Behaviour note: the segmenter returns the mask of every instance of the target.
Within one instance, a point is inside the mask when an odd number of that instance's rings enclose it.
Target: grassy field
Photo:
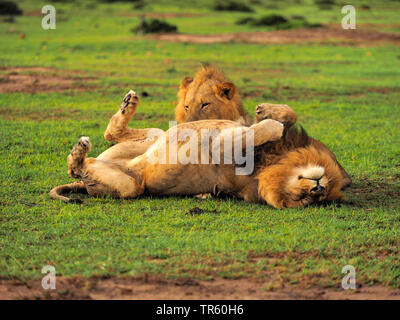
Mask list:
[[[43,265],[54,264],[58,276],[136,276],[157,275],[163,278],[190,278],[199,279],[248,277],[265,279],[265,289],[279,288],[284,284],[307,286],[340,287],[342,266],[353,265],[356,269],[358,282],[367,285],[377,284],[400,288],[400,61],[399,43],[352,45],[314,44],[246,44],[233,42],[204,44],[163,42],[134,34],[129,30],[138,24],[138,13],[163,13],[166,20],[177,25],[180,33],[205,34],[269,30],[265,28],[235,25],[235,21],[245,16],[278,13],[288,16],[301,15],[314,23],[340,24],[340,6],[321,11],[312,1],[286,1],[272,7],[250,4],[256,11],[250,14],[212,11],[213,1],[203,1],[198,6],[182,7],[178,2],[156,1],[137,11],[128,3],[111,4],[92,2],[66,4],[57,2],[57,30],[41,29],[41,7],[48,2],[19,1],[25,14],[12,22],[0,22],[0,75],[15,74],[37,77],[69,78],[68,88],[58,89],[56,82],[42,90],[29,88],[25,93],[1,89],[8,83],[0,79],[0,142],[2,146],[0,157],[0,279],[40,279]],[[327,144],[353,178],[353,184],[345,192],[349,199],[349,203],[282,210],[232,199],[157,198],[147,197],[134,200],[99,199],[84,197],[84,205],[69,205],[49,199],[48,192],[52,187],[72,181],[67,174],[66,157],[79,136],[90,136],[93,146],[90,156],[95,156],[111,145],[102,138],[109,117],[118,109],[124,94],[131,88],[140,94],[147,92],[130,126],[168,128],[168,120],[173,120],[177,89],[183,77],[194,73],[205,60],[220,67],[239,88],[246,109],[254,116],[254,106],[259,102],[286,103],[295,109],[309,134]],[[388,32],[399,33],[399,2],[352,1],[357,5],[369,4],[370,10],[358,10],[357,23]],[[187,214],[194,206],[205,210],[200,216]]]

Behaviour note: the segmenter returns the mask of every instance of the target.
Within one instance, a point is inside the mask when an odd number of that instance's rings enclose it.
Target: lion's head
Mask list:
[[[211,66],[206,65],[201,67],[200,71],[196,75],[194,79],[190,77],[185,77],[182,82],[178,94],[179,101],[175,111],[176,119],[178,123],[211,119],[223,119],[236,121],[244,125],[251,125],[252,121],[250,117],[243,107],[236,87],[233,83],[228,81],[222,72]]]
[[[297,207],[320,202],[336,200],[345,200],[345,196],[340,191],[342,187],[342,177],[338,165],[326,152],[319,150],[313,146],[308,146],[287,152],[276,164],[263,168],[258,175],[259,183],[259,194],[270,204],[278,208],[293,207]]]

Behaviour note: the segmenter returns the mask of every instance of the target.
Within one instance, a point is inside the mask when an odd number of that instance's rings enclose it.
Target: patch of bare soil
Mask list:
[[[38,67],[4,67],[0,69],[2,72],[0,75],[0,93],[20,92],[31,93],[56,91],[75,90],[86,90],[93,87],[93,85],[89,85],[82,83],[83,81],[94,80],[95,78],[84,77],[79,74],[79,72],[68,72],[50,68]]]
[[[46,120],[60,120],[73,119],[75,120],[88,118],[88,114],[76,109],[72,109],[64,110],[59,108],[52,110],[33,110],[25,111],[18,109],[17,110],[10,107],[0,108],[0,117],[5,120],[12,121],[23,121],[30,120],[34,121],[39,122]]]
[[[164,34],[149,36],[151,38],[164,41],[178,42],[201,43],[205,44],[209,43],[226,42],[237,42],[263,44],[282,44],[305,43],[329,43],[339,45],[352,45],[369,44],[390,43],[400,45],[400,34],[385,33],[370,29],[360,30],[361,29],[350,30],[346,30],[336,27],[325,27],[323,28],[287,30],[281,30],[266,32],[247,32],[207,35],[179,34]]]
[[[42,17],[43,15],[41,11],[42,10],[30,10],[32,11],[28,11],[24,12],[25,17],[26,16],[37,17]]]
[[[178,18],[185,17],[189,18],[194,17],[206,16],[206,14],[196,13],[139,13],[126,13],[122,15],[124,16],[133,17],[137,17],[142,16],[146,18]]]
[[[248,300],[265,299],[315,299],[322,300],[353,299],[357,300],[374,299],[381,299],[400,300],[400,289],[391,290],[382,286],[361,287],[355,290],[344,290],[340,288],[303,288],[288,286],[278,290],[268,291],[264,289],[265,284],[262,280],[242,279],[235,280],[229,279],[203,280],[158,280],[122,278],[97,279],[69,278],[57,277],[56,290],[43,290],[40,280],[24,282],[13,280],[0,280],[0,299],[125,299],[143,300],[150,299],[169,299],[173,300],[180,299],[196,300],[207,299],[244,299]]]

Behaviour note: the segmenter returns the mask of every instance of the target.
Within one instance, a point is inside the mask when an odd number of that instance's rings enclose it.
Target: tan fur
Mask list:
[[[204,120],[180,124],[168,130],[142,154],[131,158],[126,156],[122,162],[117,158],[105,157],[101,155],[97,158],[85,158],[91,147],[88,137],[82,137],[72,150],[68,158],[68,173],[83,182],[89,195],[102,196],[108,195],[120,198],[135,198],[145,193],[156,195],[196,195],[202,193],[222,193],[230,194],[250,202],[265,202],[277,208],[292,207],[328,200],[341,200],[344,196],[340,193],[341,183],[341,176],[337,165],[325,151],[308,145],[310,139],[304,132],[285,129],[281,123],[271,119],[265,119],[250,127],[243,126],[236,122],[228,120]],[[210,132],[217,129],[219,133],[221,159],[225,158],[225,139],[231,135],[237,135],[245,142],[245,133],[253,129],[255,146],[260,154],[257,154],[255,172],[251,175],[237,175],[236,164],[213,163],[212,153],[213,147],[209,149],[208,160],[209,164],[169,162],[170,152],[178,153],[190,142],[192,137],[199,137],[200,132],[206,130]],[[176,131],[177,136],[188,129],[192,130],[185,141],[178,140],[178,149],[171,152],[169,146]],[[149,162],[151,156],[163,154],[163,150],[167,150],[165,163]],[[202,140],[193,140],[197,147],[195,157],[200,163]],[[246,149],[246,144],[242,143],[242,150]],[[298,177],[303,173],[305,174],[304,179]]]
[[[246,126],[251,124],[251,119],[242,106],[236,86],[227,80],[225,76],[215,68],[210,66],[203,66],[200,71],[196,74],[195,79],[187,77],[182,81],[178,94],[179,102],[175,111],[177,121],[181,123],[204,119],[229,119]],[[104,152],[95,159],[122,167],[126,167],[131,160],[142,154],[153,144],[156,139],[149,141],[146,137],[150,129],[134,129],[128,128],[128,124],[135,113],[139,102],[139,97],[131,90],[125,97],[120,109],[111,119],[104,135],[107,140],[119,143]],[[268,152],[259,153],[259,158],[263,160],[256,165],[266,166],[276,163],[285,151],[311,144],[331,157],[339,167],[344,177],[342,185],[344,186],[351,181],[347,174],[337,161],[333,153],[322,143],[306,135],[292,134],[290,130],[285,129],[282,141],[278,142],[267,143]],[[286,105],[265,104],[256,107],[256,119],[258,123],[266,118],[281,121],[287,129],[296,122],[297,117],[294,111]],[[222,179],[231,187],[219,190],[234,194],[248,201],[255,201],[259,196],[253,191],[258,189],[253,183],[246,185],[247,179],[240,179],[246,182],[242,187],[241,182],[236,186],[226,177]],[[69,185],[64,185],[53,189],[50,193],[51,198],[67,201],[71,200],[59,194],[76,190]],[[69,170],[82,164],[72,161]],[[107,194],[110,189],[105,188],[99,194]],[[93,159],[85,162],[89,165],[94,164]],[[91,189],[93,194],[96,193],[90,185],[87,190]],[[117,197],[121,194],[111,192]],[[263,141],[264,137],[255,137]],[[127,194],[132,196],[136,191]],[[203,106],[206,102],[211,104]],[[237,184],[239,179],[234,179]],[[68,172],[73,176],[74,172]],[[108,167],[100,165],[106,169]]]
[[[288,130],[295,124],[297,120],[297,116],[294,110],[287,105],[277,104],[262,103],[256,107],[256,123],[265,119],[273,119],[283,123]],[[283,139],[284,143],[280,143],[280,147],[284,147],[289,150],[295,143],[297,147],[303,146],[307,144],[313,145],[316,149],[323,150],[326,154],[330,156],[337,165],[339,167],[342,178],[342,188],[347,187],[351,182],[351,178],[337,160],[337,159],[333,152],[326,146],[321,142],[306,135],[305,136],[298,135],[293,136],[294,130],[292,130],[291,133],[292,134],[291,139]],[[300,143],[299,139],[304,139],[306,137],[305,140]]]
[[[251,125],[252,121],[249,115],[244,109],[236,86],[225,77],[222,72],[211,66],[202,66],[200,70],[196,75],[194,79],[190,77],[185,77],[182,82],[178,94],[178,103],[175,112],[176,120],[180,123],[200,120],[213,119],[225,119],[239,122],[244,125]]]
[[[344,196],[340,191],[342,186],[340,169],[330,156],[326,152],[316,149],[313,145],[308,147],[298,148],[287,153],[278,160],[276,164],[261,168],[257,177],[259,184],[258,191],[261,198],[271,205],[279,208],[304,206],[311,203],[334,200],[345,200]],[[307,177],[303,173],[311,172],[314,167],[323,168],[324,174],[319,177]],[[316,187],[317,183],[324,189],[313,193],[312,189]],[[321,170],[314,170],[318,172]],[[316,180],[308,179],[311,178]]]
[[[151,128],[141,129],[128,128],[128,124],[134,115],[139,104],[140,100],[137,94],[131,90],[125,95],[123,103],[117,113],[112,116],[103,137],[108,141],[117,142],[117,144],[109,148],[99,155],[96,160],[102,161],[105,163],[112,163],[118,166],[125,166],[127,162],[142,154],[157,140],[157,136],[152,139],[147,138],[150,130],[155,131],[159,136],[164,132],[160,129]],[[97,184],[93,181],[85,184],[80,183],[77,190],[77,184],[68,184],[56,187],[51,190],[49,194],[51,198],[60,200],[66,202],[79,202],[79,200],[71,199],[60,194],[71,192],[81,192],[86,191],[93,195],[98,191],[93,187]],[[81,147],[74,148],[68,158],[68,172],[73,178],[78,178],[73,168],[81,166],[83,162],[80,152],[85,156],[88,151]],[[95,159],[88,158],[85,163],[89,164],[93,163]],[[100,191],[99,194],[107,194],[107,190]],[[86,143],[80,140],[79,144]],[[102,174],[108,175],[107,171]],[[119,197],[119,194],[114,195]]]
[[[209,65],[205,65],[200,68],[194,79],[190,77],[185,77],[182,82],[178,94],[178,103],[175,112],[176,120],[180,123],[208,119],[226,119],[239,122],[241,124],[249,126],[253,122],[244,109],[237,89],[235,85],[227,80],[223,73],[214,67]],[[297,116],[293,109],[286,105],[278,104],[262,103],[256,107],[256,122],[266,119],[273,119],[282,123],[288,128],[296,123]],[[329,154],[339,167],[342,175],[342,182],[343,188],[351,184],[351,178],[337,160],[333,152],[321,142],[310,137],[310,141],[315,147],[324,149]],[[203,108],[204,103],[211,103]]]
[[[256,122],[259,122],[265,119],[273,119],[282,123],[287,127],[289,127],[295,124],[297,120],[297,116],[293,109],[287,105],[281,104],[277,104],[263,103],[256,106]]]

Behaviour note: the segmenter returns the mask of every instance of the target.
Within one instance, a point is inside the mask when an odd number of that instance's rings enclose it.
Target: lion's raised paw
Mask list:
[[[83,151],[88,152],[91,150],[91,143],[89,137],[83,136],[79,139],[78,143],[78,147],[79,146],[81,147]]]
[[[131,90],[125,95],[125,96],[122,103],[120,107],[122,114],[124,114],[127,110],[130,107],[134,108],[135,111],[139,101],[139,97],[135,91]]]

